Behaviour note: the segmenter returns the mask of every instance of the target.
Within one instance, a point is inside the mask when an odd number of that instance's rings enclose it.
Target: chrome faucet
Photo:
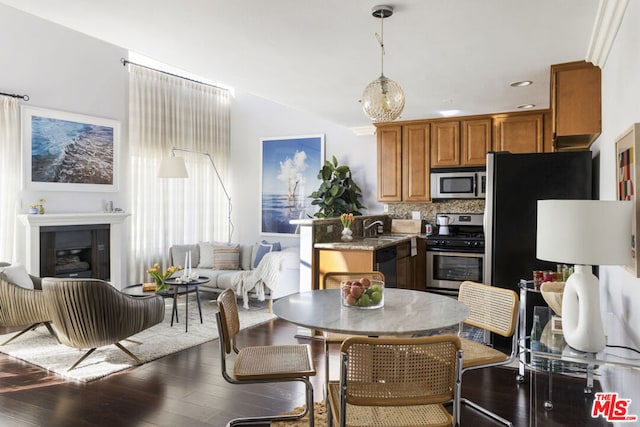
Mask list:
[[[379,225],[377,226],[382,226],[384,225],[382,221],[381,220],[377,220],[367,225],[367,219],[364,219],[363,222],[363,237],[367,237],[367,230],[368,230],[374,226]]]

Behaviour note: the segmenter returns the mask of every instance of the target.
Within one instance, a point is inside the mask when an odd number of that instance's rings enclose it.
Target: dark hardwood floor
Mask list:
[[[208,426],[223,426],[232,417],[285,412],[304,403],[302,386],[264,385],[237,386],[226,383],[220,375],[218,340],[204,344],[90,383],[75,383],[0,353],[0,426],[87,426],[180,426],[185,427]],[[465,374],[463,380],[463,395],[513,421],[515,426],[608,426],[604,420],[590,418],[592,397],[583,395],[584,380],[561,376],[554,377],[554,409],[546,412],[542,407],[546,385],[546,375],[536,375],[536,388],[540,396],[530,404],[530,383],[528,374],[525,383],[519,385],[515,380],[515,369],[493,368]],[[259,345],[295,343],[296,327],[280,319],[239,332],[239,345]],[[315,400],[321,400],[324,367],[322,349],[320,342],[311,342],[319,375],[314,378]],[[499,425],[463,406],[462,425],[477,427]],[[332,351],[332,378],[337,372],[337,345]]]

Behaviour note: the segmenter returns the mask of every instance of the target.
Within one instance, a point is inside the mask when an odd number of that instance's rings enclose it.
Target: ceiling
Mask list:
[[[350,128],[371,125],[358,103],[365,86],[380,75],[380,48],[375,36],[380,30],[380,20],[371,16],[372,7],[379,4],[393,5],[396,13],[384,21],[385,75],[399,83],[406,92],[406,104],[400,120],[440,116],[441,110],[459,110],[456,116],[517,110],[516,105],[532,103],[536,109],[549,107],[549,65],[585,59],[598,10],[598,0],[391,0],[387,2],[370,0],[116,0],[0,0],[0,2],[225,85],[319,116]],[[508,84],[519,80],[533,80],[533,86],[514,88]]]

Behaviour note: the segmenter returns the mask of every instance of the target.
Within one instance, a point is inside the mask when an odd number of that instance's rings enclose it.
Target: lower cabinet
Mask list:
[[[324,275],[329,272],[362,272],[375,270],[374,251],[370,250],[340,250],[322,249],[317,251],[317,273],[313,275],[315,279],[313,289],[323,289]]]
[[[402,242],[394,246],[389,246],[376,250],[353,250],[315,249],[313,289],[323,289],[324,275],[329,272],[355,272],[380,271],[384,274],[387,285],[403,289],[426,290],[425,259],[425,240],[417,238],[416,255],[412,256],[411,241]],[[393,258],[389,257],[389,253],[393,253]]]

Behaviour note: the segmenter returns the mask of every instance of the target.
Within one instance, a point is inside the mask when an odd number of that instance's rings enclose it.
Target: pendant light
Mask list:
[[[366,116],[370,118],[373,122],[379,122],[392,121],[398,117],[402,113],[405,102],[405,97],[402,88],[394,81],[388,78],[384,74],[384,42],[383,23],[385,18],[392,16],[394,7],[386,5],[381,5],[372,7],[372,17],[380,18],[381,28],[381,33],[376,35],[381,48],[381,74],[379,78],[371,82],[365,89],[362,96],[362,107]]]

